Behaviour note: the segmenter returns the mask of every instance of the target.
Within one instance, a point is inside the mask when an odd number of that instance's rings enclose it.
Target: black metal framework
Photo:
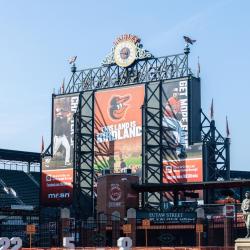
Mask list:
[[[74,200],[75,210],[78,218],[86,218],[93,214],[94,204],[94,192],[93,188],[94,182],[94,91],[84,91],[79,96],[79,100],[78,109],[75,115],[75,126],[74,149]]]
[[[203,147],[203,155],[204,177],[204,181],[230,180],[230,138],[224,138],[221,134],[216,128],[214,120],[209,120],[202,110],[201,111],[202,116],[201,127]]]
[[[203,176],[204,174],[203,181],[215,181],[230,180],[230,138],[224,138],[221,134],[216,128],[214,120],[209,120],[202,110],[201,111],[202,117],[201,126],[203,149],[202,148],[203,156]],[[206,203],[212,203],[214,199],[215,193],[214,195],[215,190],[206,190],[204,196]]]
[[[230,179],[234,180],[235,178],[235,180],[242,179],[250,179],[250,172],[248,171],[242,171],[234,170],[230,170]]]
[[[143,174],[142,183],[145,184],[149,184],[149,185],[153,183],[157,184],[162,183],[163,174],[162,163],[162,111],[162,97],[161,99],[162,91],[162,84],[159,80],[158,82],[153,82],[145,84],[145,103],[142,110],[143,116],[143,140],[142,144]],[[162,193],[157,192],[155,193],[144,193],[144,207],[159,210],[162,203]]]
[[[178,191],[195,190],[216,189],[238,188],[249,187],[250,185],[250,180],[237,180],[235,181],[215,181],[205,182],[185,183],[175,183],[169,184],[165,183],[161,184],[132,184],[133,189],[134,189],[139,192],[157,192],[164,191],[162,192],[171,191]]]
[[[42,158],[46,156],[52,156],[52,143],[51,143],[42,154]],[[52,134],[52,129],[51,132]]]
[[[77,71],[75,66],[72,67],[72,76],[65,90],[65,94],[80,92],[88,90],[94,90],[107,88],[112,87],[128,85],[140,83],[178,78],[186,76],[190,74],[190,71],[188,67],[188,55],[189,51],[184,52],[186,53],[169,56],[156,58],[149,58],[141,60],[137,60],[134,64],[127,68],[122,68],[115,64],[96,68],[93,68]]]

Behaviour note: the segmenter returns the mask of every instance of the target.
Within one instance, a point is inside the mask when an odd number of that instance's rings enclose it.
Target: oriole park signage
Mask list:
[[[191,213],[193,212],[187,213],[172,213],[156,212],[152,212],[138,211],[136,215],[137,220],[139,221],[144,219],[148,219],[152,222],[159,224],[160,223],[169,223],[167,224],[174,223],[195,223],[196,221],[196,213]]]

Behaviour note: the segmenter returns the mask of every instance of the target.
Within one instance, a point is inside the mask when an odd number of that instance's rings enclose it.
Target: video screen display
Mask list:
[[[73,173],[74,127],[74,118],[73,116],[77,109],[78,103],[78,95],[69,95],[65,96],[58,96],[53,98],[53,122],[52,139],[53,157],[44,157],[42,164],[42,204],[52,206],[56,206],[60,204],[69,204],[72,202],[73,188]]]
[[[138,86],[132,86],[99,91],[95,93],[95,105],[94,124],[95,146],[95,170],[99,172],[104,169],[110,169],[111,172],[118,173],[126,171],[128,168],[132,170],[132,172],[140,174],[142,161],[141,157],[142,145],[141,139],[142,133],[142,113],[141,108],[144,101],[144,85],[140,85]]]

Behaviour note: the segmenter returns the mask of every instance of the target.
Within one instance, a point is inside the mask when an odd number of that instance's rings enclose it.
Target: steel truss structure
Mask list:
[[[94,188],[93,190],[94,182],[94,107],[94,91],[85,91],[80,93],[79,100],[78,109],[75,115],[75,120],[74,151],[74,199],[75,211],[80,214],[76,214],[78,218],[86,218],[94,213]]]
[[[148,58],[141,60],[137,60],[134,64],[127,68],[122,68],[115,64],[101,67],[82,70],[78,71],[74,65],[71,69],[73,73],[71,78],[65,90],[65,94],[80,92],[88,90],[94,90],[112,87],[115,87],[133,84],[138,84],[154,81],[164,80],[178,78],[189,75],[191,73],[188,67],[188,57],[189,49],[187,48],[184,54],[180,54],[169,56],[157,58]]]
[[[224,138],[221,134],[216,128],[214,120],[209,120],[201,109],[202,119],[201,123],[202,131],[201,129],[202,134],[203,150],[204,172],[204,181],[209,181],[230,180],[230,138]]]
[[[159,82],[147,83],[145,86],[145,102],[142,111],[143,122],[142,133],[142,163],[143,173],[142,184],[157,184],[162,183],[163,174],[162,161],[163,154],[162,137],[163,139],[162,130],[162,81],[157,81]],[[148,193],[150,192],[144,194],[143,204],[145,208],[154,209],[158,210],[161,203],[162,205],[162,193]]]
[[[220,132],[216,128],[214,120],[209,120],[202,110],[201,111],[202,117],[201,126],[203,149],[202,148],[203,156],[203,165],[204,181],[213,181],[230,180],[230,138],[226,138],[222,136]],[[211,191],[206,191],[205,196],[206,203],[212,203],[214,196],[214,190],[209,190]]]
[[[164,153],[171,151],[171,147],[165,144],[163,146],[164,131],[162,127],[162,82],[168,80],[173,79],[190,78],[192,74],[188,66],[188,60],[189,48],[186,47],[183,54],[180,54],[157,58],[146,58],[141,60],[137,60],[134,64],[127,68],[122,68],[114,64],[90,69],[78,70],[74,64],[71,69],[72,75],[68,84],[63,94],[80,93],[79,104],[75,117],[74,165],[74,203],[81,217],[94,216],[94,107],[94,91],[102,89],[125,86],[136,84],[145,84],[145,103],[142,109],[143,122],[142,145],[142,184],[162,184],[163,175],[162,171],[162,158]],[[228,180],[229,162],[229,139],[224,139],[215,127],[214,121],[210,122],[202,111],[202,117],[201,128],[204,153],[204,161],[205,181],[218,180],[221,176],[224,180]],[[143,197],[143,206],[153,208],[160,211],[162,202],[162,194],[159,192],[153,193],[147,192]],[[46,151],[44,155],[51,155],[51,146]]]

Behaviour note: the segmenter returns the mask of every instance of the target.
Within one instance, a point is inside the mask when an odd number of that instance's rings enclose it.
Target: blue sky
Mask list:
[[[110,51],[114,39],[119,35],[126,33],[136,34],[141,38],[145,48],[152,52],[156,56],[163,56],[182,52],[184,47],[182,36],[186,34],[198,40],[191,50],[190,63],[195,73],[197,66],[197,57],[200,56],[202,87],[202,108],[208,114],[212,98],[214,98],[215,119],[218,128],[225,136],[225,116],[228,116],[232,141],[231,150],[231,168],[239,170],[249,170],[248,151],[250,137],[249,133],[250,115],[249,94],[250,88],[248,72],[250,72],[250,48],[249,44],[250,36],[250,1],[215,0],[205,1],[192,0],[174,1],[163,0],[145,1],[107,1],[83,1],[50,0],[36,1],[32,0],[12,1],[2,1],[0,3],[0,87],[0,148],[35,151],[40,152],[42,134],[45,139],[45,146],[49,145],[51,122],[51,95],[54,88],[58,89],[64,77],[68,80],[70,76],[70,68],[66,60],[72,55],[78,55],[77,65],[79,69],[99,66],[102,60]]]

